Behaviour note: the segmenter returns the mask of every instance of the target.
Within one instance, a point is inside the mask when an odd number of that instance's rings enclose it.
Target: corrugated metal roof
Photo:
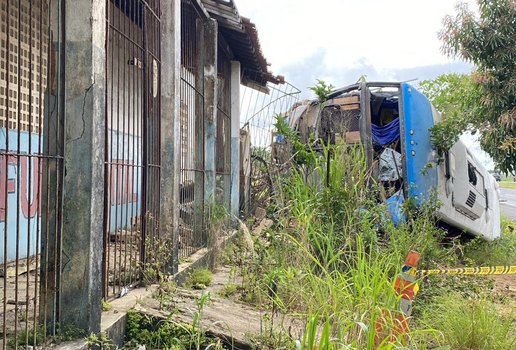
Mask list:
[[[285,82],[282,76],[274,76],[268,69],[269,65],[261,49],[256,26],[247,18],[240,16],[233,0],[201,0],[205,8],[212,18],[217,20],[219,27],[219,33],[226,41],[234,55],[235,60],[240,61],[243,74],[243,83],[251,85],[256,84],[264,88],[267,82],[280,83]]]

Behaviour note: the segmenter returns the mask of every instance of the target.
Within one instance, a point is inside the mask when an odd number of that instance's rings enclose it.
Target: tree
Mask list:
[[[431,130],[431,135],[432,141],[440,153],[451,148],[457,141],[460,135],[467,130],[475,132],[475,121],[478,114],[476,101],[479,99],[478,90],[471,75],[451,73],[439,75],[435,80],[424,80],[419,83],[419,88],[429,99],[437,110],[441,113],[442,119],[441,123],[435,125]]]
[[[458,4],[456,16],[447,16],[444,20],[444,28],[439,34],[443,44],[443,51],[450,56],[461,58],[474,64],[476,69],[472,74],[473,86],[471,91],[475,97],[469,106],[474,113],[467,122],[480,131],[480,140],[482,147],[494,160],[502,171],[516,171],[516,0],[478,0],[479,15],[475,15],[466,4]]]

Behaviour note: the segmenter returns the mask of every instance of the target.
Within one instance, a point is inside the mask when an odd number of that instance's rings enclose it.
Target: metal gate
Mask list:
[[[59,284],[63,181],[63,155],[64,125],[62,109],[63,101],[61,97],[62,83],[60,72],[63,66],[61,46],[62,32],[61,0],[36,1],[24,0],[0,0],[0,224],[0,348],[16,348],[39,344],[47,333],[54,333],[59,311],[57,307]]]
[[[180,129],[181,145],[180,162],[181,166],[180,185],[179,254],[181,258],[185,258],[207,244],[204,226],[204,70],[204,66],[200,36],[202,32],[203,16],[192,0],[181,0],[181,81],[180,96],[181,100]]]
[[[107,20],[108,30],[106,44],[107,65],[106,84],[107,89],[106,110],[105,196],[104,235],[104,296],[107,298],[123,294],[125,290],[139,283],[143,275],[145,264],[148,260],[156,258],[145,254],[146,250],[153,251],[159,236],[160,163],[160,12],[160,1],[128,0],[107,0]]]

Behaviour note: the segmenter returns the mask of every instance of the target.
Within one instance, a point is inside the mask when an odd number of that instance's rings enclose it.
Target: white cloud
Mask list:
[[[256,24],[264,53],[271,63],[274,71],[281,74],[283,68],[309,58],[316,52],[322,49],[326,51],[325,60],[320,63],[333,68],[355,68],[362,65],[366,62],[378,71],[441,64],[451,61],[440,52],[441,44],[436,35],[442,29],[442,21],[445,15],[454,13],[455,1],[445,0],[363,0],[359,1],[341,0],[260,0],[235,0],[241,15],[248,17]],[[474,0],[468,0],[472,5]]]
[[[471,64],[455,61],[442,54],[438,32],[442,29],[444,16],[455,14],[456,0],[318,0],[235,0],[240,15],[247,17],[256,24],[263,52],[275,74],[285,75],[286,79],[302,91],[301,98],[313,98],[307,87],[314,85],[317,78],[339,87],[352,84],[362,75],[367,75],[367,81],[399,81],[432,79],[440,74],[453,72],[466,73],[472,70]],[[462,138],[487,168],[493,168],[492,160],[482,151],[476,138],[465,134]],[[476,0],[463,0],[472,10],[476,8]]]

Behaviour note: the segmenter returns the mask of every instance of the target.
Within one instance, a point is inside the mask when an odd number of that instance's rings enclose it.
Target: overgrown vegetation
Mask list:
[[[399,272],[404,258],[411,249],[421,253],[420,268],[429,268],[486,264],[509,263],[514,255],[514,234],[508,221],[504,221],[504,235],[500,240],[489,243],[476,241],[443,240],[446,232],[437,227],[433,214],[440,203],[431,199],[422,208],[416,208],[409,202],[404,209],[408,218],[407,223],[395,227],[389,218],[382,188],[371,181],[368,175],[363,151],[360,147],[352,148],[342,145],[331,148],[333,156],[329,169],[325,163],[326,156],[312,155],[313,164],[309,178],[294,167],[289,174],[275,179],[275,205],[271,216],[275,224],[257,237],[242,237],[236,245],[230,245],[222,255],[225,263],[236,268],[243,280],[237,291],[232,289],[242,300],[270,310],[269,322],[260,335],[253,337],[258,348],[277,347],[313,349],[315,344],[320,349],[387,349],[398,348],[425,349],[437,344],[456,346],[451,329],[465,326],[455,322],[458,316],[466,325],[474,319],[452,314],[440,323],[434,323],[430,313],[447,295],[458,292],[465,306],[469,299],[479,303],[490,302],[489,288],[493,285],[488,278],[433,276],[420,281],[422,292],[415,300],[412,327],[404,336],[397,331],[396,317],[400,314],[399,301],[393,287],[393,279]],[[299,339],[273,331],[273,325],[281,324],[286,314],[304,319],[307,323],[306,335]],[[511,318],[499,318],[500,328],[509,329],[514,325]],[[474,349],[492,349],[492,341]],[[507,344],[514,340],[514,334],[506,333]],[[327,168],[330,172],[328,185],[321,180],[327,178]],[[331,151],[325,148],[324,155]]]
[[[220,340],[207,336],[202,323],[203,310],[205,306],[210,300],[210,293],[203,293],[201,297],[197,302],[197,307],[193,314],[193,320],[192,324],[179,323],[172,320],[173,313],[166,319],[161,319],[147,315],[135,310],[129,310],[128,315],[126,337],[127,342],[123,349],[137,349],[143,346],[152,349],[189,349],[222,349],[224,348]]]
[[[464,249],[464,254],[465,258],[470,260],[476,265],[516,265],[516,224],[506,218],[502,218],[501,226],[502,230],[502,234],[500,238],[492,242],[488,242],[478,239],[478,238],[471,241]]]
[[[367,169],[363,148],[344,145],[320,146],[317,150],[302,143],[297,134],[289,129],[284,119],[278,118],[276,126],[280,134],[287,138],[294,150],[293,167],[289,171],[273,172],[274,190],[267,213],[274,223],[257,236],[242,233],[238,240],[223,251],[220,259],[239,279],[234,278],[219,292],[219,296],[235,298],[265,310],[260,333],[246,335],[257,349],[429,349],[439,345],[444,349],[510,349],[515,345],[514,317],[511,311],[499,314],[495,303],[500,302],[490,293],[493,283],[489,278],[468,276],[432,276],[418,280],[421,290],[415,301],[409,330],[400,331],[400,301],[393,284],[409,251],[416,250],[421,254],[419,268],[431,268],[507,264],[515,264],[516,236],[514,224],[504,218],[501,238],[496,241],[445,239],[446,232],[437,226],[433,215],[440,204],[431,193],[424,206],[418,207],[411,201],[406,202],[403,210],[407,220],[395,227],[384,199],[390,196],[382,186],[374,182]],[[207,336],[202,326],[202,309],[209,298],[204,293],[198,303],[193,325],[178,324],[170,319],[160,321],[135,312],[129,318],[129,346],[144,345],[153,348],[185,349],[220,348],[221,344]],[[211,283],[212,273],[207,269],[195,269],[187,282],[187,286],[202,289]],[[283,326],[292,317],[306,325],[303,334],[295,334]],[[157,297],[162,305],[172,306],[173,285],[170,290],[158,289]],[[212,209],[212,228],[221,228],[225,215]]]
[[[497,313],[495,305],[490,301],[482,298],[478,299],[468,299],[459,294],[451,293],[449,295],[440,297],[434,301],[431,306],[426,308],[422,318],[432,327],[441,331],[441,337],[433,340],[441,345],[446,344],[451,346],[453,350],[487,349],[507,350],[514,349],[516,345],[516,338],[514,335],[514,321],[507,317]]]
[[[107,350],[116,349],[117,348],[109,338],[105,332],[101,332],[98,334],[92,333],[85,338],[87,342],[87,349],[90,350],[99,349],[103,350]]]
[[[39,347],[51,343],[58,344],[69,341],[85,338],[87,334],[85,330],[80,328],[73,324],[64,325],[58,324],[56,326],[56,333],[53,337],[47,336],[47,332],[44,326],[40,325],[32,329],[26,329],[21,333],[19,333],[17,338],[9,337],[7,342],[8,348],[17,349],[24,349],[30,347]]]
[[[285,120],[285,117],[278,115],[276,118],[276,122],[274,126],[279,134],[281,135],[289,141],[292,148],[293,158],[295,164],[299,166],[306,165],[312,167],[316,164],[317,154],[313,152],[310,146],[302,143],[299,135],[289,127]]]

